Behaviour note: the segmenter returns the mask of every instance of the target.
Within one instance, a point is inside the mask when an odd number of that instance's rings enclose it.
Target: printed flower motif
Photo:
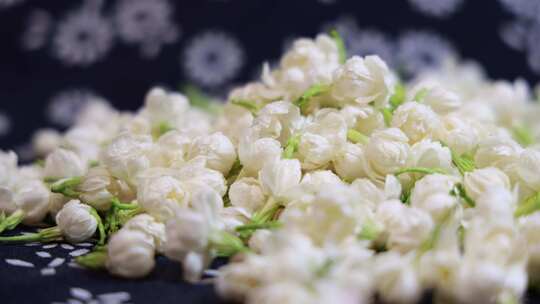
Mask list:
[[[2,137],[6,135],[10,132],[11,126],[11,121],[10,119],[5,112],[1,111],[0,112],[0,137]]]
[[[348,41],[348,52],[351,54],[363,56],[372,55],[377,55],[383,59],[388,65],[392,65],[394,60],[393,51],[393,42],[388,37],[378,30],[370,29],[360,30],[354,33]]]
[[[54,123],[61,126],[69,126],[73,124],[77,115],[84,107],[87,104],[91,101],[99,98],[93,93],[85,89],[69,89],[54,96],[51,100],[46,110],[46,114],[49,120]]]
[[[455,51],[451,44],[444,38],[434,33],[427,31],[411,31],[403,34],[398,41],[398,63],[408,75],[414,75],[423,70],[438,68],[447,58],[454,56]]]
[[[16,5],[18,5],[24,2],[24,0],[0,0],[0,9],[2,9],[12,7]]]
[[[522,18],[533,19],[538,19],[540,16],[540,2],[533,0],[499,0],[504,8],[505,8],[509,11],[517,16]]]
[[[113,29],[110,21],[95,10],[83,10],[72,12],[63,20],[59,23],[58,28],[53,39],[53,55],[67,65],[74,66],[87,66],[101,60],[109,52],[113,45],[114,35]]]
[[[183,55],[182,64],[187,77],[198,84],[207,87],[215,87],[220,86],[233,79],[244,65],[244,52],[239,43],[235,38],[224,32],[216,31],[208,31],[197,36],[191,40]]]
[[[158,55],[163,45],[172,43],[176,41],[180,34],[179,30],[172,20],[173,9],[168,0],[134,0],[121,0],[116,3],[115,22],[118,28],[118,34],[121,39],[127,43],[140,44],[141,54],[145,57],[154,57]]]
[[[463,3],[463,0],[408,0],[414,9],[426,15],[433,17],[440,18],[444,18],[448,17],[452,14],[458,10]]]
[[[44,47],[47,42],[51,29],[53,21],[51,15],[47,11],[40,9],[36,9],[30,13],[27,22],[26,30],[23,34],[21,42],[23,49],[30,51],[38,50]]]

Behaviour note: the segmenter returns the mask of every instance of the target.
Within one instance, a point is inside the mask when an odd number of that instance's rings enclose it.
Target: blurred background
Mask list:
[[[32,134],[37,128],[50,127],[62,130],[71,124],[77,112],[90,99],[101,98],[119,109],[134,110],[141,106],[146,92],[155,84],[175,90],[186,84],[192,84],[215,96],[224,96],[231,87],[258,77],[263,61],[277,65],[279,56],[296,37],[313,36],[334,27],[344,36],[350,54],[378,54],[407,78],[424,69],[437,66],[449,55],[478,62],[490,77],[497,79],[525,78],[532,85],[536,84],[540,71],[540,0],[392,0],[367,1],[351,0],[129,0],[0,0],[0,148],[17,150],[23,160],[33,158],[29,144]]]

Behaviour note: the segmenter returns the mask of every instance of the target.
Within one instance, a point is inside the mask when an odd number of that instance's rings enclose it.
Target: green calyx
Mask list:
[[[457,197],[461,198],[465,203],[467,206],[472,208],[476,206],[476,204],[474,200],[468,195],[464,187],[461,183],[457,183],[451,191],[450,194]]]
[[[315,97],[324,94],[329,91],[330,87],[329,85],[320,84],[316,84],[314,85],[313,85],[309,88],[295,101],[294,100],[294,104],[300,108],[302,112],[305,112],[308,106],[310,101]]]
[[[97,270],[105,268],[107,257],[107,246],[96,246],[94,250],[88,254],[77,257],[75,260],[80,266],[90,269]]]
[[[105,220],[103,224],[106,238],[116,232],[130,219],[139,214],[143,212],[142,208],[138,205],[133,203],[121,203],[118,198],[114,198],[110,201],[112,202],[111,207],[107,212],[105,216]]]
[[[372,221],[367,221],[362,227],[362,229],[358,235],[359,240],[366,240],[373,241],[377,239],[382,231],[381,227],[374,222]]]
[[[186,85],[181,88],[181,91],[185,94],[189,101],[192,106],[200,109],[206,112],[214,115],[219,113],[222,109],[222,105],[219,103],[212,100],[212,98],[205,94],[198,88],[192,85]]]
[[[73,198],[78,199],[81,194],[80,192],[76,190],[77,186],[82,183],[82,177],[73,177],[69,178],[61,179],[52,183],[50,188],[52,193],[58,193],[70,198]]]
[[[0,215],[0,233],[7,230],[11,230],[17,227],[17,225],[21,223],[25,216],[25,215],[24,211],[20,210],[16,210],[16,211],[11,214],[11,215],[6,217],[3,211]]]
[[[534,144],[535,142],[534,136],[531,129],[529,127],[525,126],[517,126],[513,128],[512,129],[513,136],[522,146],[526,147]]]
[[[414,101],[419,102],[423,102],[423,101],[429,92],[429,89],[425,88],[422,88],[416,93],[413,99]]]
[[[169,123],[164,121],[160,123],[152,129],[152,134],[155,139],[159,138],[165,134],[171,131],[175,130],[175,128]]]
[[[340,63],[343,64],[346,62],[347,56],[347,52],[344,41],[342,37],[336,29],[330,31],[330,35],[334,41],[338,49],[339,59]]]
[[[244,108],[251,112],[254,116],[256,116],[260,109],[260,107],[256,102],[248,100],[238,99],[234,99],[236,100],[231,100],[232,105],[233,104]]]
[[[454,165],[458,168],[459,172],[463,175],[467,172],[471,172],[475,170],[475,165],[474,160],[472,156],[468,154],[465,154],[459,155],[451,149],[452,160]]]
[[[540,192],[539,192],[535,194],[526,199],[521,203],[519,204],[514,213],[515,218],[516,217],[520,217],[529,215],[539,210],[540,210]]]
[[[285,159],[292,159],[294,155],[294,154],[298,149],[298,148],[300,141],[300,135],[298,134],[290,137],[287,142],[284,150],[282,156]]]
[[[0,237],[0,242],[9,243],[16,243],[20,242],[24,243],[29,242],[50,242],[60,240],[62,239],[62,234],[58,226],[47,228],[39,230],[37,233],[31,233],[14,236]]]
[[[327,276],[329,274],[336,262],[334,259],[328,258],[320,265],[320,266],[316,268],[314,272],[316,277],[318,278],[322,278]]]
[[[214,256],[221,257],[229,257],[234,255],[240,252],[248,252],[249,250],[244,244],[244,242],[238,237],[232,234],[222,230],[215,230],[210,236],[210,245],[212,249]]]
[[[249,223],[238,227],[236,229],[242,239],[246,240],[249,239],[254,232],[260,229],[275,229],[280,228],[282,224],[277,221],[280,211],[284,208],[281,204],[277,202],[270,198],[263,207],[258,211],[254,213]]]
[[[358,131],[353,129],[348,129],[347,134],[347,139],[351,142],[356,144],[358,143],[363,144],[367,144],[369,140],[369,137]]]
[[[404,168],[399,170],[394,173],[395,176],[398,176],[402,174],[409,173],[431,174],[446,174],[448,173],[444,170],[440,168],[436,168],[418,167],[407,167],[409,168]]]

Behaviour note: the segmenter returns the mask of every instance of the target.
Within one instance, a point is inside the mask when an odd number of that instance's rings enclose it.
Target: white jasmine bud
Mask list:
[[[82,204],[77,200],[71,200],[70,202],[66,203],[56,216],[56,222],[63,236],[69,241],[75,243],[85,241],[94,235],[98,226],[97,220],[91,212],[91,207],[87,205]]]
[[[44,176],[48,178],[54,178],[56,179],[73,177],[80,176],[84,175],[86,168],[81,159],[78,155],[71,151],[63,149],[57,149],[49,155],[48,155],[45,161]]]
[[[154,241],[151,236],[143,232],[137,230],[121,229],[110,238],[107,248],[107,259],[106,266],[110,273],[127,278],[140,278],[149,274],[153,269],[155,265],[155,252]]]

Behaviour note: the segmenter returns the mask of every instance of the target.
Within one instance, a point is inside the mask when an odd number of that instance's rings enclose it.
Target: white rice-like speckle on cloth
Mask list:
[[[57,247],[58,244],[48,244],[46,245],[45,245],[41,248],[46,249],[51,249]]]
[[[106,304],[121,303],[127,301],[129,301],[131,298],[130,294],[126,292],[110,292],[112,293],[107,293],[99,295],[98,294],[99,301],[100,299],[102,303]]]
[[[67,244],[61,244],[60,246],[64,249],[69,250],[73,250],[75,247],[71,245]]]
[[[52,260],[48,265],[48,267],[57,267],[63,264],[65,260],[64,258],[56,258]]]
[[[78,249],[73,251],[69,253],[70,256],[77,257],[85,254],[89,252],[91,250],[87,249],[84,249],[84,248],[82,249]]]
[[[69,304],[83,304],[85,303],[77,299],[67,299],[66,303]]]
[[[26,267],[31,268],[35,267],[34,264],[29,262],[17,259],[5,259],[6,263],[7,263],[14,266]]]
[[[74,287],[70,289],[70,292],[71,296],[78,299],[87,301],[88,300],[92,299],[92,293],[89,291],[85,289],[77,287]]]
[[[41,269],[41,271],[40,271],[42,276],[48,276],[55,275],[56,273],[56,272],[55,268],[52,268],[49,267]]]
[[[34,253],[36,254],[36,255],[42,258],[50,258],[51,256],[51,254],[47,252],[43,251],[38,251]]]
[[[220,271],[212,269],[208,269],[204,271],[204,274],[208,276],[214,277],[218,275]]]
[[[94,246],[94,244],[86,242],[82,243],[75,244],[77,245],[75,246],[84,247],[90,247]]]
[[[31,247],[40,245],[40,243],[34,242],[30,243],[27,243],[23,245],[26,246]]]
[[[82,269],[84,268],[80,266],[80,265],[73,261],[72,261],[68,263],[68,266],[72,268]]]

